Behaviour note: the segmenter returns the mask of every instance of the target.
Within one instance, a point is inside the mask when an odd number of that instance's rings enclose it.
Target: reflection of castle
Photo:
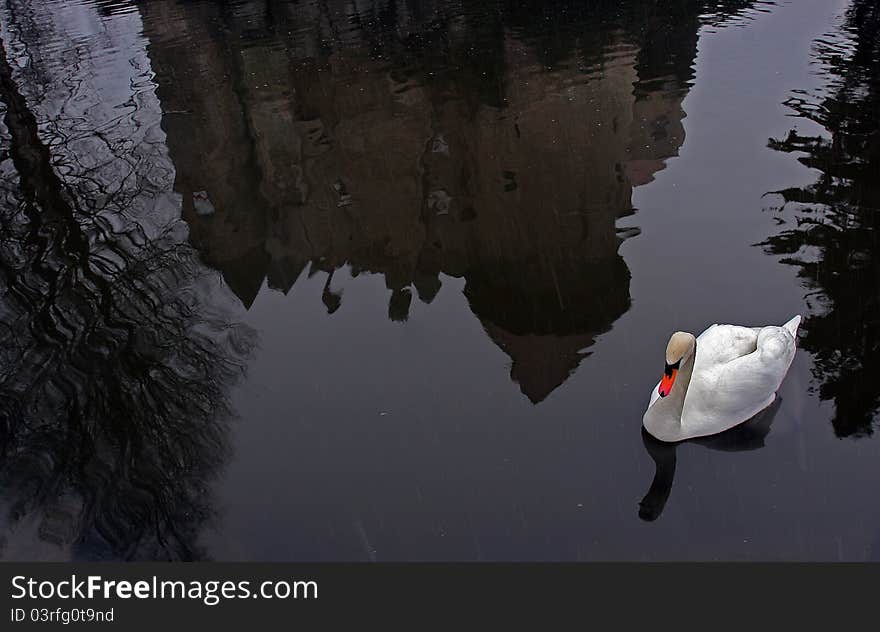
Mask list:
[[[513,360],[512,375],[532,402],[543,400],[577,365],[585,348],[629,308],[629,272],[619,253],[615,220],[631,212],[632,187],[648,182],[683,142],[681,106],[696,46],[697,14],[652,16],[649,9],[634,12],[642,22],[614,27],[601,16],[579,14],[578,41],[551,68],[523,24],[507,24],[496,16],[441,18],[432,12],[430,28],[401,7],[387,3],[374,20],[360,22],[344,2],[326,14],[307,15],[309,8],[266,11],[263,2],[238,3],[235,8],[168,1],[140,5],[164,111],[163,124],[193,242],[248,307],[264,282],[286,294],[305,267],[330,272],[342,266],[383,274],[392,293],[389,316],[405,320],[413,288],[428,303],[440,289],[440,273],[465,277],[468,303],[491,337]],[[321,49],[325,37],[337,44]]]

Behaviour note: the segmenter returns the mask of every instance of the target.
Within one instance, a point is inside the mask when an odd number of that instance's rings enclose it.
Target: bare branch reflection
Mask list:
[[[86,558],[193,559],[201,556],[198,534],[212,516],[210,485],[227,455],[228,390],[242,372],[255,339],[251,331],[230,321],[232,310],[222,307],[222,292],[186,241],[186,229],[179,221],[155,222],[157,212],[173,218],[174,206],[147,173],[131,173],[127,168],[145,169],[143,151],[160,160],[136,104],[128,117],[110,122],[99,134],[80,136],[68,133],[75,122],[51,101],[41,103],[44,113],[35,113],[9,61],[9,45],[20,52],[21,41],[0,42],[0,98],[4,106],[2,129],[4,200],[0,214],[0,500],[1,554],[28,559],[73,557]],[[33,63],[28,85],[41,84],[43,95],[58,90],[58,81]],[[9,5],[10,30],[21,38],[29,6]],[[45,52],[47,43],[31,32],[28,47]]]

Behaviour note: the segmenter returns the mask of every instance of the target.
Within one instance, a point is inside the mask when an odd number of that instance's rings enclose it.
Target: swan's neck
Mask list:
[[[697,353],[696,341],[693,350],[688,359],[681,367],[670,394],[664,398],[658,398],[649,408],[644,417],[644,424],[654,436],[664,441],[677,441],[681,439],[682,431],[682,412],[692,377]]]
[[[676,383],[680,382],[679,394],[681,394],[681,399],[682,407],[690,384],[694,368],[697,350],[696,347],[696,342],[694,342],[694,347],[690,356],[680,370]],[[674,387],[678,387],[679,384],[675,384]]]

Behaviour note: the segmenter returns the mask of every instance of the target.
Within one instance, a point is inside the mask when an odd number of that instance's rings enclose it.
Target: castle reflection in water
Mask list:
[[[143,4],[141,9],[170,152],[192,242],[248,308],[264,285],[288,294],[302,274],[332,273],[348,265],[352,274],[382,273],[389,291],[389,318],[406,321],[413,296],[429,304],[441,288],[441,274],[464,278],[468,304],[489,335],[512,359],[511,376],[533,402],[540,402],[572,373],[589,345],[629,308],[629,270],[617,250],[624,236],[615,229],[615,221],[632,212],[632,189],[650,181],[684,142],[682,101],[692,80],[700,12],[696,2],[679,2],[662,9],[649,2],[562,4],[544,9],[508,2],[488,11],[480,4],[383,2],[359,13],[354,3],[180,3],[170,0]],[[324,300],[330,313],[346,307],[328,279]]]

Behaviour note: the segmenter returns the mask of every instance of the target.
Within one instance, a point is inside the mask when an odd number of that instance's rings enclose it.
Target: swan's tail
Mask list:
[[[801,315],[797,315],[782,326],[797,340],[797,331],[802,319]]]

